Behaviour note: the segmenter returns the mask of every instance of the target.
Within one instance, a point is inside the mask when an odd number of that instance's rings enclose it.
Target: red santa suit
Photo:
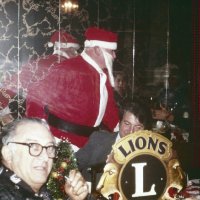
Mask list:
[[[96,127],[103,123],[104,127],[110,130],[114,129],[118,123],[119,119],[118,114],[118,110],[113,95],[113,89],[107,76],[107,72],[104,72],[83,50],[83,53],[75,58],[64,61],[50,71],[47,77],[43,80],[35,84],[33,84],[29,87],[27,97],[26,112],[27,116],[48,118],[50,112],[50,121],[51,129],[54,135],[59,138],[66,138],[73,144],[79,147],[82,147],[88,139],[89,135],[84,130],[91,127]],[[72,129],[65,130],[65,122],[80,129],[78,133]],[[45,107],[48,107],[48,112],[45,112]],[[109,35],[106,31],[106,36],[110,36]],[[99,31],[99,29],[95,29],[95,31]],[[116,41],[116,37],[115,40],[114,45]],[[103,32],[105,36],[104,30]]]
[[[7,78],[2,84],[2,87],[0,87],[0,116],[6,115],[9,111],[9,106],[4,104],[5,110],[1,105],[1,101],[5,98],[1,94],[7,93],[5,91],[11,92],[5,97],[9,97],[9,101],[8,104],[17,100],[15,104],[13,109],[18,111],[17,115],[24,115],[25,106],[24,105],[24,100],[26,97],[26,91],[30,84],[37,82],[43,79],[48,73],[51,68],[63,61],[69,58],[72,54],[68,55],[69,48],[72,53],[74,54],[80,47],[77,40],[73,36],[68,33],[61,31],[54,32],[48,45],[50,47],[54,48],[52,55],[45,56],[41,56],[41,57],[22,66],[22,67],[19,73]]]

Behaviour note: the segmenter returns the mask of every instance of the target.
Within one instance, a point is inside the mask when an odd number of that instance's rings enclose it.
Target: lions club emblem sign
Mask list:
[[[172,155],[172,143],[168,139],[161,135],[150,131],[139,131],[131,134],[123,138],[115,144],[112,148],[112,152],[110,158],[111,161],[104,166],[104,172],[97,186],[97,190],[99,190],[103,196],[107,198],[110,194],[119,193],[119,200],[154,200],[165,199],[164,197],[167,189],[171,182],[169,174],[168,163]]]

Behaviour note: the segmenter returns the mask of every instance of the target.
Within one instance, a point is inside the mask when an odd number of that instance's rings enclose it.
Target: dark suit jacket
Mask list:
[[[87,181],[91,181],[91,174],[88,173],[88,168],[92,167],[90,166],[95,166],[103,164],[105,164],[106,158],[107,160],[107,155],[110,154],[111,150],[112,150],[112,146],[115,142],[118,133],[112,133],[105,131],[96,131],[90,136],[89,140],[86,144],[85,146],[80,149],[75,153],[77,160],[79,168],[79,170],[80,170]]]

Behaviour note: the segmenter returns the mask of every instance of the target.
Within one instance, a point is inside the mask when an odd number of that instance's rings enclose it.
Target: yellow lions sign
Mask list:
[[[138,131],[123,138],[115,144],[113,145],[109,164],[108,162],[104,168],[104,172],[97,186],[97,190],[99,190],[104,197],[108,199],[110,194],[119,193],[119,200],[157,200],[172,199],[167,191],[172,187],[179,191],[180,191],[184,184],[184,175],[180,167],[178,160],[173,158],[172,145],[171,141],[159,134],[149,131],[143,130],[145,131]]]

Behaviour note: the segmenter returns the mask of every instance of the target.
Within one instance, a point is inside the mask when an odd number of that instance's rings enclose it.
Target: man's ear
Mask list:
[[[4,159],[7,163],[11,163],[12,157],[12,152],[10,148],[6,145],[7,146],[3,146],[2,149],[1,154],[2,152],[3,161]]]

